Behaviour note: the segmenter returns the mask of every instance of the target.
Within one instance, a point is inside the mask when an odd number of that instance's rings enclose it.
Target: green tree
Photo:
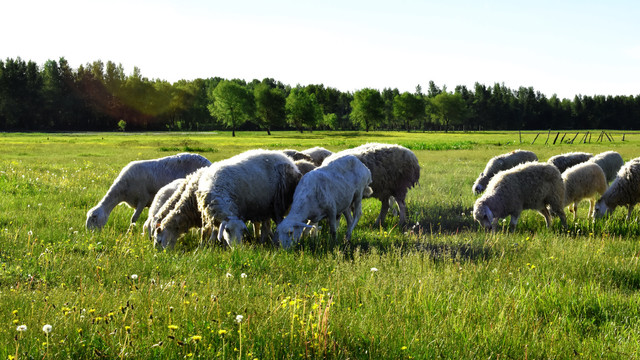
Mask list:
[[[286,104],[287,122],[302,133],[305,126],[312,128],[322,120],[323,116],[322,108],[317,101],[314,94],[310,94],[301,87],[299,86],[292,89],[286,100]]]
[[[444,91],[437,95],[432,99],[430,99],[431,106],[427,108],[431,111],[430,115],[432,119],[444,127],[445,131],[447,131],[451,125],[457,125],[462,124],[468,113],[465,102],[460,93],[454,93],[452,94]]]
[[[210,96],[211,102],[208,108],[210,113],[226,126],[232,128],[232,136],[235,137],[235,129],[255,115],[255,103],[253,94],[244,87],[236,82],[224,80],[215,87]]]
[[[283,90],[269,86],[265,81],[256,85],[254,89],[254,94],[256,106],[256,124],[266,130],[268,135],[271,135],[270,128],[273,126],[277,126],[283,124],[286,117],[285,107],[286,105],[286,98]]]
[[[420,121],[425,117],[425,100],[420,94],[412,94],[408,92],[405,92],[394,97],[393,106],[393,112],[394,116],[404,122],[404,126],[407,131],[410,131],[411,127],[419,125]]]
[[[380,124],[384,118],[384,101],[379,91],[371,88],[365,88],[354,93],[354,98],[351,104],[352,109],[350,117],[354,123],[359,125],[364,128],[367,132],[372,128],[374,128]]]

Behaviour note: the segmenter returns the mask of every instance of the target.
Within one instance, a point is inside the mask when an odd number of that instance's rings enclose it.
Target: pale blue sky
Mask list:
[[[419,83],[425,89],[430,79],[452,91],[457,84],[473,87],[475,81],[490,86],[497,82],[515,89],[520,86],[532,86],[549,97],[553,94],[572,99],[575,94],[640,95],[640,3],[633,1],[401,1],[304,1],[300,0],[242,1],[217,1],[173,0],[151,1],[120,0],[102,1],[80,0],[22,0],[3,3],[0,15],[0,59],[22,57],[42,65],[47,60],[64,56],[73,68],[98,59],[122,64],[129,75],[137,65],[145,77],[173,81],[217,76],[249,80],[270,77],[291,85],[322,84],[345,91],[353,91],[366,87],[381,89],[387,87],[412,92]]]

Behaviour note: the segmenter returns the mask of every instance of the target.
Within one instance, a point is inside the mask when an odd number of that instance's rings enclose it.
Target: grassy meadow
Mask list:
[[[518,132],[446,133],[360,132],[265,133],[219,133],[176,133],[0,134],[0,359],[118,358],[209,359],[335,358],[382,359],[481,358],[485,359],[594,358],[640,358],[640,229],[637,210],[632,221],[625,223],[626,209],[619,209],[608,219],[593,223],[585,219],[589,204],[582,202],[576,222],[568,212],[568,228],[562,228],[557,218],[548,230],[541,215],[525,210],[515,232],[501,231],[486,234],[473,220],[471,212],[475,198],[470,188],[490,157],[520,148],[534,151],[542,161],[558,153],[573,151],[619,151],[625,160],[640,156],[640,134],[615,135],[615,141],[567,144],[545,145],[546,132],[530,145],[537,133],[523,133],[521,144]],[[141,232],[146,210],[133,231],[127,232],[133,209],[117,205],[103,231],[89,232],[84,227],[87,210],[100,200],[120,171],[129,161],[161,157],[185,151],[197,152],[214,162],[253,148],[283,149],[322,146],[334,152],[368,142],[398,143],[414,150],[421,164],[420,186],[410,190],[407,201],[410,229],[404,233],[397,226],[397,218],[389,216],[385,228],[372,227],[381,205],[376,199],[364,200],[364,213],[349,245],[331,242],[325,229],[317,240],[305,239],[290,252],[249,241],[234,249],[199,245],[196,231],[186,235],[172,251],[158,252]],[[343,219],[338,238],[346,230]]]

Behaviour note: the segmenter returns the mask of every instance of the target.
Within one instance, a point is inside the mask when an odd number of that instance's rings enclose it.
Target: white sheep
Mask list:
[[[296,185],[301,178],[301,174],[291,159],[279,151],[261,150],[251,150],[226,160],[216,163],[205,172],[201,177],[196,195],[198,206],[203,217],[203,224],[209,224],[215,220],[220,221],[220,226],[218,232],[218,241],[226,240],[227,244],[232,245],[240,242],[246,229],[245,221],[260,222],[265,222],[273,220],[278,224],[283,218],[291,203]]]
[[[136,210],[131,218],[131,224],[135,223],[145,207],[150,206],[155,195],[162,187],[178,178],[183,178],[200,168],[212,164],[209,160],[198,154],[182,153],[157,159],[135,161],[131,162],[123,168],[106,194],[98,204],[87,212],[86,229],[100,229],[105,225],[113,208],[120,203],[124,202]]]
[[[179,237],[191,228],[198,227],[202,227],[202,237],[207,240],[210,234],[215,228],[213,224],[206,227],[203,226],[202,215],[198,207],[196,197],[196,192],[198,188],[200,177],[211,167],[204,167],[187,176],[170,197],[157,212],[153,218],[150,217],[150,234],[154,240],[154,245],[159,249],[168,247],[172,248]]]
[[[594,156],[590,153],[580,152],[571,152],[553,156],[547,160],[547,163],[551,164],[557,167],[561,174],[567,169],[573,166],[586,161],[587,161]]]
[[[614,180],[620,168],[624,165],[624,161],[621,155],[614,151],[605,151],[607,152],[600,153],[594,156],[587,161],[598,164],[601,167],[605,174],[607,183],[609,183]]]
[[[303,153],[308,155],[312,158],[312,162],[317,166],[323,165],[322,164],[324,160],[324,159],[334,154],[330,151],[322,147],[315,147],[301,151]]]
[[[564,206],[565,189],[560,173],[556,167],[550,164],[534,162],[528,162],[498,173],[490,181],[485,192],[475,203],[473,212],[474,218],[484,227],[495,231],[498,219],[511,216],[510,224],[514,230],[521,212],[526,209],[538,210],[545,218],[547,227],[551,226],[551,215],[547,207],[550,207],[551,212],[559,217],[564,227],[566,223],[566,218],[563,210]]]
[[[574,221],[577,215],[577,207],[579,202],[584,199],[588,199],[590,203],[588,216],[593,217],[595,206],[595,199],[596,195],[601,195],[606,191],[608,184],[606,180],[605,174],[601,167],[594,163],[590,162],[584,162],[571,167],[566,170],[562,173],[562,177],[565,187],[565,198],[564,205],[569,207],[570,212],[573,212]]]
[[[294,241],[298,241],[305,229],[310,228],[307,221],[316,223],[326,218],[329,223],[330,233],[335,241],[337,234],[337,224],[340,214],[344,214],[347,221],[346,239],[349,240],[352,232],[361,217],[362,212],[361,201],[364,194],[372,180],[371,173],[367,167],[353,155],[342,155],[340,156],[327,158],[321,166],[303,176],[295,191],[290,211],[286,218],[277,226],[276,233],[281,246],[286,249],[290,247]]]
[[[597,202],[595,206],[595,217],[600,218],[611,213],[619,206],[628,206],[628,211],[626,219],[629,220],[633,209],[636,203],[640,202],[640,158],[636,158],[627,162],[619,171],[616,178],[608,189]]]
[[[389,207],[389,199],[394,196],[399,208],[399,226],[404,227],[406,223],[406,205],[405,200],[408,190],[418,183],[420,175],[420,166],[416,155],[410,150],[399,145],[368,143],[352,149],[343,150],[325,159],[325,163],[335,157],[349,154],[355,156],[371,171],[372,179],[371,188],[373,192],[371,196],[381,201],[381,210],[374,226],[383,226]]]
[[[161,188],[156,194],[151,205],[150,206],[148,212],[148,216],[143,226],[143,235],[147,234],[150,240],[153,235],[153,230],[158,220],[156,217],[162,207],[172,196],[181,185],[185,182],[185,178],[181,178],[175,180]]]
[[[290,158],[295,161],[300,160],[305,160],[313,163],[313,159],[309,155],[294,149],[286,149],[284,150],[279,150],[283,153]]]
[[[537,161],[538,159],[535,153],[525,150],[515,150],[509,153],[498,155],[489,160],[484,170],[476,180],[472,187],[473,194],[480,194],[485,190],[489,182],[494,175],[501,171],[510,169],[522,163],[533,161]]]

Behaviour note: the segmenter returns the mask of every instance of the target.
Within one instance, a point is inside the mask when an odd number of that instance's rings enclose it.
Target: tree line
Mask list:
[[[248,82],[238,79],[211,78],[179,81],[174,83],[143,77],[139,68],[135,67],[132,74],[126,75],[122,65],[98,60],[72,69],[64,58],[46,61],[41,67],[32,61],[9,58],[0,62],[0,131],[99,131],[130,130],[135,131],[184,130],[195,131],[231,129],[234,135],[236,130],[263,130],[270,134],[271,130],[295,129],[302,132],[309,130],[394,130],[405,131],[579,129],[636,129],[640,115],[640,95],[632,96],[577,95],[572,99],[560,99],[554,94],[549,98],[530,87],[509,88],[497,83],[491,86],[476,83],[471,90],[465,86],[456,86],[452,92],[429,81],[426,94],[418,84],[414,92],[401,92],[396,89],[386,88],[381,90],[366,88],[350,93],[320,84],[293,87],[270,78]]]

